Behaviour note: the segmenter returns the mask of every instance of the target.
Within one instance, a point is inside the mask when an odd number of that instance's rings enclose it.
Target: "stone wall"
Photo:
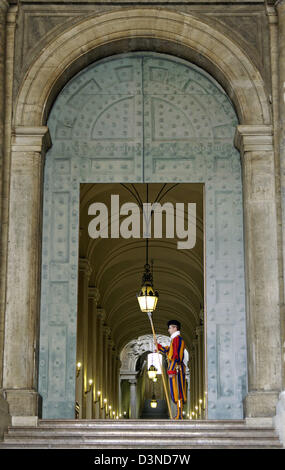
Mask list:
[[[278,253],[275,245],[269,257],[263,256],[265,250],[260,240],[254,251],[248,253],[250,259],[249,274],[252,278],[247,280],[251,284],[247,295],[252,295],[252,290],[256,287],[253,297],[248,302],[248,308],[258,311],[262,308],[264,296],[268,290],[274,292],[274,315],[275,329],[272,339],[275,334],[278,343],[280,339],[279,332],[280,318],[277,308],[281,306],[281,323],[283,330],[282,344],[284,344],[283,274],[281,203],[280,193],[284,191],[280,185],[279,135],[279,126],[283,125],[278,113],[284,113],[284,103],[281,99],[283,82],[284,66],[278,64],[278,49],[283,54],[282,46],[284,17],[284,0],[279,1],[279,21],[275,9],[271,10],[271,19],[265,4],[257,1],[237,2],[229,2],[228,6],[210,1],[193,3],[183,1],[179,4],[170,2],[159,3],[149,2],[151,7],[155,9],[159,21],[161,9],[186,14],[190,13],[193,18],[201,19],[224,36],[225,40],[237,44],[252,65],[255,76],[247,83],[251,86],[256,77],[260,75],[263,89],[261,109],[265,112],[259,114],[254,107],[251,111],[250,122],[254,124],[266,124],[265,135],[273,139],[268,148],[263,137],[260,145],[260,134],[256,141],[254,149],[250,143],[245,152],[249,158],[245,163],[245,175],[249,183],[255,185],[254,181],[255,175],[259,182],[256,187],[257,195],[252,191],[246,193],[248,197],[247,214],[249,224],[253,224],[252,234],[263,230],[262,211],[258,211],[259,216],[255,218],[256,213],[248,212],[254,208],[262,208],[263,198],[262,193],[263,177],[268,187],[268,181],[260,157],[269,158],[271,187],[265,196],[270,195],[271,221],[277,206],[277,228],[273,238],[277,236],[278,246]],[[4,115],[0,114],[0,130],[2,134],[3,149],[2,188],[2,200],[1,211],[4,215],[1,233],[1,269],[1,312],[8,312],[5,326],[3,316],[0,321],[0,358],[5,344],[6,353],[12,350],[9,342],[13,335],[13,329],[8,329],[15,326],[11,320],[13,309],[9,308],[9,301],[5,309],[6,291],[6,274],[7,254],[10,261],[10,293],[13,293],[12,276],[17,284],[17,269],[11,271],[12,264],[21,257],[21,250],[13,254],[8,248],[8,232],[10,219],[10,235],[17,225],[10,214],[9,220],[9,189],[14,190],[16,182],[21,179],[21,166],[24,152],[20,148],[27,143],[27,135],[29,144],[25,149],[32,168],[36,169],[42,150],[42,143],[38,141],[35,148],[28,130],[24,136],[12,127],[12,104],[15,114],[18,93],[22,84],[27,85],[24,79],[30,71],[35,60],[50,44],[53,39],[69,29],[73,25],[79,25],[83,18],[90,18],[108,11],[115,11],[141,8],[140,2],[125,5],[123,1],[110,3],[88,2],[80,4],[71,2],[53,5],[48,2],[21,2],[16,8],[16,2],[10,1],[11,7],[8,13],[8,23],[0,22],[1,36],[6,35],[6,50],[0,50],[0,74],[5,63],[5,127],[3,123]],[[141,42],[138,38],[132,37],[123,40],[121,45],[124,52],[136,50],[158,50],[187,58],[186,45],[179,46],[173,40],[171,50],[164,40],[158,39],[154,42],[145,37]],[[27,343],[28,355],[30,360],[28,389],[36,384],[36,378],[37,322],[33,317],[31,322],[35,335]],[[267,276],[265,266],[272,258],[276,262],[278,257],[278,287],[276,283],[276,274],[270,265],[271,286],[267,281]],[[275,396],[280,389],[281,345],[276,345],[280,353],[275,372],[279,379],[273,382]],[[235,82],[228,77],[230,85],[227,90],[228,94],[234,101],[236,97],[236,90],[240,87],[239,80],[241,76],[237,76]],[[254,270],[258,265],[254,262],[261,256],[260,263],[264,284],[255,285]],[[14,165],[11,169],[16,170],[10,186],[11,145],[12,131],[17,133],[14,141]],[[36,238],[38,231],[37,220],[39,209],[36,205],[31,216],[33,224],[31,236]],[[192,59],[202,66],[208,67],[208,63],[200,50],[193,53]],[[72,76],[77,70],[70,68],[66,76],[62,72],[62,80],[54,92],[53,99],[60,90],[60,86]],[[255,333],[258,342],[266,344],[267,337],[259,336],[263,327],[260,323],[257,330],[251,330],[251,334]],[[24,263],[38,263],[36,248],[31,255],[20,262]],[[259,365],[257,376],[260,385],[260,371],[263,366],[272,372],[268,364],[271,358],[266,359],[262,356],[265,363]],[[254,359],[249,351],[248,359],[251,364],[253,377],[252,384],[256,383]],[[256,397],[252,397],[252,405],[248,402],[248,406],[252,406],[250,413],[261,413],[265,410],[256,409]],[[105,45],[100,57],[113,52],[112,45]],[[247,138],[246,131],[242,128],[240,145],[241,151]],[[34,298],[34,304],[30,307],[31,298],[24,297],[32,312],[39,300]],[[219,70],[209,70],[223,85],[223,80],[219,74]],[[30,109],[42,106],[35,97],[36,102],[29,102]],[[270,306],[269,304],[266,328],[270,328]],[[272,400],[269,407],[265,412],[272,416]],[[86,63],[81,63],[81,68],[93,59],[86,56]],[[42,135],[36,134],[39,141],[47,130],[41,129]],[[31,272],[31,279],[36,275],[37,271],[34,267]],[[5,1],[1,0],[1,8],[6,12]],[[220,63],[228,61],[226,55],[220,58]],[[6,358],[6,373],[11,376]],[[281,90],[278,90],[278,73],[280,77]],[[239,101],[240,106],[250,109],[246,104]],[[25,122],[23,117],[22,121],[13,121],[21,125]],[[260,130],[254,129],[255,139]],[[43,125],[35,120],[32,125]],[[278,47],[278,20],[280,37]],[[26,329],[30,324],[30,320],[25,323]],[[280,148],[282,152],[284,148],[282,140]],[[271,243],[272,239],[270,236],[266,243]],[[31,116],[36,115],[36,111],[31,111]],[[24,273],[25,264],[20,266]],[[272,115],[274,127],[271,129]],[[3,340],[6,329],[6,342]],[[84,46],[82,46],[82,57],[84,54]],[[235,56],[229,54],[231,61]],[[248,329],[253,325],[249,321]],[[148,8],[144,1],[143,8]],[[30,186],[27,182],[25,190]],[[37,191],[41,191],[38,183]],[[283,374],[283,389],[284,387],[284,373]],[[261,119],[257,123],[254,119]],[[254,239],[250,241],[254,246]],[[15,385],[21,387],[23,383]],[[274,155],[271,153],[274,146]],[[282,364],[284,370],[284,358]],[[252,321],[257,318],[253,316]]]
[[[92,1],[88,2],[58,2],[54,6],[51,1],[21,2],[18,10],[17,27],[15,41],[14,97],[16,94],[19,86],[29,67],[36,57],[48,43],[73,25],[92,15],[99,15],[109,11],[115,11],[132,8],[141,8],[141,3],[146,9],[146,2],[127,2],[121,0],[109,2]],[[183,2],[167,1],[161,2],[149,1],[149,5],[156,8],[190,14],[205,21],[226,36],[239,43],[249,57],[260,71],[265,82],[269,94],[271,94],[271,81],[269,39],[269,32],[267,16],[265,6],[256,1],[248,2],[245,6],[243,1],[230,2],[227,8],[217,2],[206,1],[202,2]],[[124,52],[136,49],[136,45],[129,41]],[[145,49],[149,50],[149,45],[145,41]]]

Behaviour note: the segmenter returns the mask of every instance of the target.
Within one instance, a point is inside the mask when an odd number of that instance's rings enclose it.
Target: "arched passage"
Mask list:
[[[88,207],[101,191],[102,203],[119,191],[113,181],[136,183],[137,189],[140,182],[162,183],[171,182],[180,184],[167,193],[167,201],[197,202],[197,242],[194,250],[177,250],[177,241],[160,242],[151,240],[152,254],[160,284],[161,296],[157,321],[158,332],[162,333],[171,310],[182,322],[185,339],[190,346],[196,339],[200,309],[204,302],[204,269],[203,255],[204,235],[203,206],[198,198],[203,199],[203,189],[199,182],[205,184],[206,275],[207,335],[208,352],[209,414],[217,418],[242,418],[242,401],[246,392],[245,319],[241,167],[239,154],[233,143],[237,119],[229,98],[218,84],[201,69],[170,56],[145,52],[114,56],[94,63],[74,77],[60,93],[51,111],[48,122],[53,145],[46,157],[44,195],[40,362],[40,392],[44,399],[45,417],[55,417],[55,403],[51,391],[72,387],[72,379],[65,373],[51,373],[49,368],[51,354],[60,369],[75,362],[74,356],[77,312],[76,297],[77,280],[79,183],[114,183],[101,189],[99,184],[82,189],[82,196],[86,203],[80,216],[80,244],[85,238],[87,247],[80,254],[88,261],[80,272],[78,311],[80,318],[87,318],[87,286],[96,286],[100,294],[100,306],[105,312],[105,322],[110,331],[104,343],[104,359],[110,352],[109,336],[118,350],[137,333],[149,332],[148,320],[139,315],[135,292],[135,280],[139,287],[144,253],[140,240],[132,239],[126,244],[124,240],[91,239],[87,229]],[[77,341],[77,360],[84,364],[83,390],[87,389],[91,369],[86,366],[88,354],[83,342]],[[104,396],[110,394],[110,378],[107,370],[103,373]],[[58,400],[58,413],[66,413],[73,401]],[[78,322],[78,335],[87,335],[87,322]],[[176,270],[181,278],[186,277],[186,281],[171,278],[171,273]],[[52,348],[49,338],[61,337],[61,347],[56,340]],[[233,369],[238,370],[237,384],[229,372]],[[188,195],[185,182],[194,184]],[[150,193],[151,201],[160,187]],[[126,197],[119,190],[122,204]]]
[[[119,11],[101,15],[81,21],[50,43],[32,65],[22,83],[15,108],[11,168],[11,192],[10,213],[14,215],[9,222],[9,243],[7,273],[7,299],[3,382],[13,416],[20,409],[23,414],[37,414],[38,399],[37,392],[37,369],[35,357],[38,341],[38,319],[40,286],[37,281],[41,241],[41,224],[42,162],[41,157],[49,144],[45,126],[48,113],[57,93],[73,74],[95,59],[107,54],[120,52],[122,44],[129,43],[129,50],[147,49],[176,54],[191,60],[211,72],[223,86],[235,104],[240,122],[237,143],[247,156],[245,173],[266,182],[264,192],[252,191],[250,178],[245,181],[246,211],[247,222],[246,231],[248,254],[252,249],[253,255],[248,257],[248,294],[249,338],[254,346],[249,353],[251,359],[249,376],[252,404],[245,413],[259,414],[258,402],[261,395],[271,413],[281,378],[274,371],[280,346],[272,332],[279,325],[277,287],[271,294],[269,303],[264,289],[253,294],[255,278],[254,267],[261,252],[254,249],[261,234],[269,232],[263,221],[263,215],[257,213],[255,202],[265,194],[270,222],[269,245],[273,248],[268,252],[262,251],[263,267],[258,274],[262,282],[268,279],[267,266],[271,265],[270,277],[276,281],[278,271],[276,261],[276,227],[274,195],[274,169],[272,153],[272,135],[270,113],[265,89],[260,74],[238,45],[208,25],[190,15],[145,8],[140,9]],[[260,318],[256,301],[257,297],[259,305],[268,305],[271,322],[267,337],[272,355],[277,358],[264,370],[256,338],[263,326],[259,323],[251,322],[251,318]],[[27,333],[16,355],[12,346],[13,342],[23,330]],[[25,286],[21,285],[19,273],[28,273],[29,282]],[[32,196],[23,200],[23,190]],[[254,151],[263,157],[261,164]],[[20,399],[14,389],[22,390]],[[14,412],[14,394],[17,399],[17,405]],[[19,314],[22,320],[20,331],[18,323]],[[26,406],[27,398],[30,404],[28,412]],[[20,295],[14,296],[15,288]],[[20,360],[25,356],[25,364]]]
[[[155,419],[156,417],[160,418],[165,417],[162,413],[167,413],[167,408],[164,394],[162,381],[159,370],[159,365],[155,364],[158,371],[158,379],[155,386],[147,377],[147,371],[150,365],[153,364],[152,360],[149,361],[148,357],[153,351],[154,344],[152,335],[144,335],[136,338],[126,344],[120,354],[121,365],[120,374],[121,404],[120,411],[122,417],[126,416],[134,418],[142,416],[145,420],[149,417]],[[153,416],[150,412],[151,410],[149,404],[153,394],[154,392],[157,400],[163,401],[161,406]],[[189,370],[187,366],[189,358],[188,350],[185,350],[184,356],[184,362],[186,367],[187,389],[189,384]],[[165,346],[169,345],[169,338],[164,335],[157,335],[157,339],[159,343]],[[189,413],[190,407],[190,399],[185,407],[185,416]]]

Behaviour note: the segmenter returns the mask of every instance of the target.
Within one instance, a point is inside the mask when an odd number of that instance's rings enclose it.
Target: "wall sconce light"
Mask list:
[[[82,365],[81,361],[80,363],[79,361],[76,366],[76,377],[78,377],[80,373]]]
[[[108,398],[104,398],[103,402],[103,406],[101,406],[101,409],[105,408],[103,407],[106,406],[108,400],[106,399]]]
[[[93,381],[91,378],[88,382],[89,384],[89,388],[86,392],[85,390],[85,394],[87,394],[91,391],[93,383]]]
[[[124,417],[126,417],[127,413],[125,410],[123,413]]]
[[[95,404],[100,401],[101,395],[101,391],[98,390],[97,393],[98,399],[95,401],[94,402]]]
[[[199,400],[200,411],[204,413],[205,409],[205,407],[203,407],[203,401],[204,400],[200,399]]]

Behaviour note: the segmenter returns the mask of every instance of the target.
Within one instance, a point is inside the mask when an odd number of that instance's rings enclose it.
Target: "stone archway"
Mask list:
[[[14,132],[12,147],[11,173],[10,216],[9,226],[8,273],[3,387],[6,391],[12,415],[37,415],[38,398],[37,389],[37,355],[39,299],[39,277],[41,234],[41,204],[43,157],[48,144],[46,118],[55,96],[60,88],[74,72],[81,68],[84,61],[91,62],[103,46],[119,46],[119,41],[131,38],[147,38],[175,44],[175,49],[184,48],[197,64],[202,57],[205,66],[223,85],[235,104],[242,125],[238,127],[236,143],[241,150],[243,161],[247,289],[247,331],[249,355],[249,392],[246,402],[246,416],[273,415],[281,384],[280,369],[280,356],[277,249],[274,170],[271,120],[265,89],[259,73],[238,45],[201,21],[188,15],[146,8],[109,13],[84,20],[54,40],[35,61],[22,84],[15,109]],[[20,340],[16,354],[13,345],[16,338],[21,338],[25,331],[25,341]],[[262,359],[268,354],[268,349],[273,360],[269,363]],[[267,239],[266,251],[263,245],[264,235]],[[266,338],[267,352],[262,346]],[[26,199],[22,198],[23,193],[30,194]],[[265,223],[264,209],[268,217]],[[24,285],[21,279],[29,279]],[[270,279],[270,293],[268,289],[268,279]]]
[[[139,407],[137,402],[138,388],[138,380],[136,367],[138,359],[143,355],[153,351],[153,339],[152,335],[144,335],[133,340],[126,344],[122,350],[120,356],[121,361],[120,378],[120,389],[122,389],[124,385],[128,385],[129,389],[129,406],[121,393],[121,413],[124,413],[124,409],[130,409],[130,417],[135,418],[138,416],[138,409]],[[167,345],[169,344],[168,338],[159,334],[157,338],[160,344]]]
[[[143,52],[118,55],[96,62],[83,70],[68,83],[56,99],[48,120],[53,146],[48,153],[45,166],[42,274],[42,286],[39,391],[44,400],[43,407],[44,417],[72,417],[74,399],[68,390],[72,389],[72,380],[68,373],[74,363],[76,318],[84,316],[81,309],[86,301],[86,295],[81,296],[76,310],[78,225],[79,183],[150,182],[205,183],[205,219],[197,212],[197,237],[203,238],[204,229],[198,227],[204,223],[206,234],[205,244],[206,250],[205,300],[207,309],[208,401],[208,416],[215,419],[238,418],[243,417],[242,400],[246,393],[246,381],[245,310],[241,173],[239,153],[234,147],[233,142],[237,118],[229,99],[213,78],[199,68],[167,55]],[[175,302],[165,292],[161,304],[167,296],[169,305],[181,311],[177,315],[185,326],[184,333],[188,344],[194,344],[197,332],[189,326],[198,323],[200,304],[205,304],[202,291],[197,304],[192,283],[199,290],[203,284],[203,242],[200,250],[189,250],[188,269],[193,282],[188,284],[189,306],[173,295]],[[147,325],[137,318],[136,302],[126,302],[124,310],[116,309],[124,302],[122,298],[115,306],[108,303],[106,323],[112,326],[119,350],[123,330],[126,338],[132,337],[131,327],[144,331]],[[140,252],[135,239],[131,239],[125,248],[112,245],[111,259],[124,263],[124,257],[118,258],[121,249],[127,259],[129,252],[133,257],[134,278],[139,268],[137,261]],[[104,272],[105,260],[96,257],[96,243],[92,244],[82,216],[82,235],[86,240],[89,248],[85,255],[93,267],[100,263],[93,271]],[[177,247],[173,246],[174,256],[170,266],[165,259],[165,270],[170,272],[173,266],[179,268]],[[77,348],[77,360],[86,364],[87,355],[80,341]],[[166,246],[155,254],[159,261],[157,269],[162,270],[163,250],[171,255],[170,247]],[[91,284],[103,289],[99,274],[93,273]],[[120,287],[127,298],[132,282],[130,278],[128,284]],[[88,285],[88,272],[82,272],[82,284]],[[109,252],[107,245],[101,248],[102,253]],[[235,377],[229,372],[233,369],[239,372]],[[163,286],[167,292],[170,279]],[[80,331],[84,328],[80,321],[77,326]],[[88,387],[86,374],[84,390]],[[188,295],[181,289],[181,297]],[[161,314],[161,323],[166,307]],[[195,259],[190,261],[190,253]],[[123,274],[128,277],[128,269]],[[65,399],[67,392],[70,400]]]
[[[143,335],[127,343],[122,350],[120,356],[121,361],[120,378],[120,382],[128,382],[130,391],[128,399],[130,406],[126,405],[126,399],[121,401],[121,415],[124,411],[124,409],[130,409],[130,417],[135,417],[139,416],[139,409],[142,409],[143,404],[140,399],[140,396],[138,401],[136,396],[140,394],[143,396],[142,391],[137,389],[142,388],[142,383],[138,380],[137,361],[141,359],[142,356],[147,357],[146,354],[153,352],[154,346],[152,335]],[[189,390],[189,371],[188,366],[189,354],[187,350],[185,350],[185,354],[184,361],[186,368],[187,391],[188,397],[187,402],[187,412],[189,413],[190,409]],[[170,341],[168,337],[164,335],[157,335],[158,342],[164,346],[168,346]],[[162,384],[160,384],[161,392],[161,396],[163,396],[163,391]]]
[[[158,52],[165,52],[162,41],[167,41],[169,46],[167,50],[174,55],[173,43],[183,58],[186,53],[179,50],[179,46],[187,48],[190,60],[210,72],[221,83],[235,104],[241,124],[271,125],[271,117],[263,81],[259,72],[238,45],[206,23],[189,15],[161,9],[141,8],[138,9],[127,9],[96,16],[82,21],[69,29],[52,42],[37,59],[31,67],[22,85],[18,96],[14,121],[14,126],[37,126],[45,124],[50,107],[60,88],[67,82],[70,77],[94,60],[101,57],[96,53],[102,46],[107,47],[114,43],[113,53],[118,53],[121,49],[114,44],[125,39],[130,40],[134,38],[142,39],[149,38],[154,41],[153,46]],[[142,49],[136,42],[136,50]],[[160,47],[155,40],[162,42]],[[144,44],[144,51],[148,47]]]

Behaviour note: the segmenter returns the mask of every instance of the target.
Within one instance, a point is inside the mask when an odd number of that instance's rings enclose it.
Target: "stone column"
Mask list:
[[[88,287],[88,310],[86,315],[87,319],[87,326],[88,328],[87,333],[86,344],[87,352],[86,371],[86,375],[87,383],[86,385],[88,392],[86,395],[86,413],[85,415],[86,419],[92,419],[93,411],[93,405],[94,385],[93,364],[93,353],[92,349],[93,345],[93,327],[94,329],[93,320],[93,303],[92,294],[90,291],[90,287]],[[89,380],[93,380],[93,382],[90,392],[89,389],[90,389]]]
[[[95,378],[96,374],[96,359],[97,337],[97,302],[99,298],[99,292],[97,288],[88,286],[88,328],[87,361],[87,381],[92,378],[93,384],[91,398],[89,398],[88,403],[88,407],[86,415],[86,418],[91,419],[95,416],[95,407],[97,383]]]
[[[194,347],[194,409],[195,415],[197,412],[197,418],[198,416],[198,409],[197,411],[195,407],[198,406],[198,402],[199,384],[198,363],[198,341],[196,338],[192,343]]]
[[[112,413],[114,408],[113,397],[113,389],[112,384],[113,386],[112,380],[113,376],[112,371],[113,373],[113,346],[114,344],[111,338],[111,336],[109,336],[108,353],[108,367],[107,371],[108,383],[107,381],[108,386],[107,391],[108,389],[108,397],[109,403],[112,407],[112,409],[110,413],[110,418],[112,417]]]
[[[119,414],[123,415],[120,417],[124,418],[123,414],[122,403],[122,394],[121,385],[122,387],[120,372],[120,368],[119,366],[119,371],[118,388],[119,386],[118,392],[119,408]]]
[[[196,327],[196,332],[198,344],[198,380],[199,378],[198,385],[198,401],[203,398],[203,350],[202,346],[201,341],[202,330],[201,327]],[[200,409],[200,405],[199,403],[199,407]]]
[[[196,328],[196,333],[198,336],[198,340],[199,358],[200,356],[199,365],[199,399],[202,399],[203,401],[201,408],[205,407],[204,406],[205,378],[205,372],[204,374],[205,367],[205,363],[204,342],[204,328],[202,325]]]
[[[187,394],[187,410],[186,414],[189,415],[190,413],[191,404],[190,403],[190,372],[188,368],[188,372],[186,374],[186,378]]]
[[[114,410],[116,414],[115,417],[118,415],[119,415],[118,398],[118,357],[116,348],[114,348],[114,354],[113,358],[114,362],[113,377],[113,388],[114,406]]]
[[[3,376],[3,387],[6,392],[11,416],[39,416],[40,410],[40,397],[37,392],[38,372],[38,346],[41,263],[42,209],[42,197],[44,154],[50,143],[48,127],[28,128],[17,127],[14,132],[12,143],[11,168],[11,181],[9,213],[9,241],[7,257],[7,286],[4,349]]]
[[[116,358],[116,398],[117,414],[120,415],[121,411],[120,392],[120,371],[121,363],[119,355],[117,355]]]
[[[284,289],[285,279],[285,62],[285,0],[281,0],[277,3],[278,23],[278,41],[276,41],[278,47],[276,52],[279,80],[279,89],[277,95],[277,99],[275,99],[275,104],[279,103],[278,113],[276,112],[278,119],[278,129],[277,136],[279,140],[280,165],[281,189],[281,198],[283,238],[282,244],[283,252],[283,300],[281,320],[282,343],[283,347],[282,356],[285,357],[285,297]],[[285,389],[285,360],[283,360],[283,379],[282,388]]]
[[[110,398],[108,395],[108,350],[109,336],[110,330],[107,324],[104,324],[103,349],[103,398],[107,398],[108,401],[107,406],[107,411],[110,404],[109,400]],[[106,406],[105,408],[104,406],[105,414],[103,417],[106,417]]]
[[[15,33],[18,11],[18,6],[10,6],[8,0],[0,0],[0,176],[0,192],[1,196],[0,209],[0,219],[1,223],[0,238],[0,318],[0,391],[3,387],[3,366],[6,299],[7,274],[6,272],[7,264],[8,242],[9,207],[11,149],[13,92],[14,62],[15,38]]]
[[[97,327],[97,303],[99,299],[99,292],[98,288],[89,286],[88,293],[88,297],[89,323],[92,328],[89,328],[88,354],[88,363],[92,364],[91,368],[90,373],[94,382],[93,387],[92,406],[92,410],[91,417],[93,418],[98,417],[95,412],[96,408],[97,392],[99,390],[98,383],[97,357],[98,330]]]
[[[0,193],[2,196],[2,176],[4,156],[4,133],[5,111],[5,77],[6,43],[6,21],[7,13],[9,5],[6,0],[0,0],[0,176],[1,174],[0,183]],[[1,212],[1,205],[0,210]]]
[[[195,371],[194,373],[195,365],[195,350],[193,344],[192,345],[190,348],[190,393],[190,410],[192,418],[193,418],[192,413],[194,410],[194,399],[195,395],[194,388],[194,381]]]
[[[130,387],[130,405],[131,415],[131,419],[135,419],[137,418],[136,413],[137,413],[136,406],[136,386],[137,380],[135,379],[131,379],[130,381],[129,379]]]
[[[85,392],[88,388],[88,374],[89,370],[87,370],[88,366],[88,285],[90,276],[92,272],[92,268],[88,259],[80,258],[79,261],[79,271],[78,294],[78,304],[77,327],[77,361],[82,362],[82,370],[77,380],[77,396],[76,401],[78,401],[80,407],[79,414],[79,418],[86,418],[86,398]]]
[[[116,351],[115,347],[113,347],[112,352],[112,395],[113,407],[113,411],[115,411],[115,417],[117,414],[117,409],[116,390],[116,361]]]
[[[105,313],[104,309],[97,308],[97,323],[98,333],[97,352],[96,356],[97,360],[96,363],[96,367],[99,374],[95,376],[98,378],[98,388],[101,392],[101,395],[99,405],[99,418],[104,418],[104,410],[102,409],[103,405],[104,394],[103,385],[103,360],[104,362],[103,353],[103,325],[105,317]]]
[[[242,162],[245,236],[245,258],[247,309],[247,339],[248,361],[248,394],[244,400],[245,416],[249,418],[274,416],[279,393],[281,389],[281,351],[278,260],[277,231],[277,224],[275,194],[274,160],[272,130],[271,126],[251,126],[242,125],[237,127],[235,142],[241,153]]]
[[[6,17],[9,4],[6,0],[0,0],[0,176],[0,193],[2,196],[2,180],[4,156],[4,143],[5,99],[5,58],[6,36]],[[4,398],[2,392],[0,392],[0,440],[11,421],[9,414],[8,405],[7,401]],[[2,360],[3,356],[4,324],[4,308],[0,315],[0,391],[2,388]],[[0,220],[4,221],[1,219],[2,212],[2,208],[0,205]],[[2,235],[2,229],[1,231],[1,237]]]

